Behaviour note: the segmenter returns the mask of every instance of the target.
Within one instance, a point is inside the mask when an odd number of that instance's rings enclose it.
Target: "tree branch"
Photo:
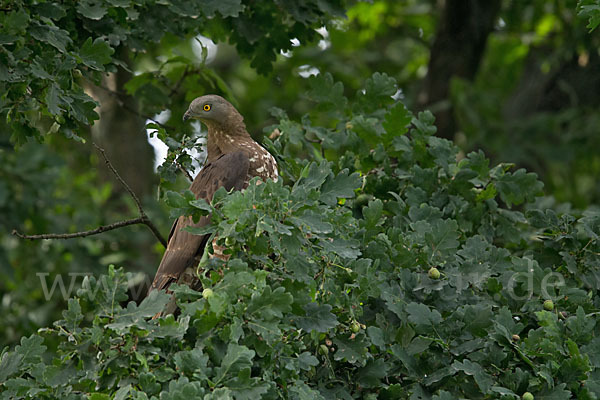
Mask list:
[[[112,224],[101,226],[95,229],[91,230],[72,233],[55,233],[32,235],[25,235],[15,230],[11,231],[13,235],[23,239],[68,239],[80,237],[84,237],[101,233],[126,226],[137,224],[145,224],[143,217],[136,218],[117,222]]]
[[[105,150],[93,142],[94,147],[100,152],[108,167],[134,200],[138,209],[139,217],[101,226],[93,230],[83,231],[72,233],[54,233],[34,235],[25,235],[13,229],[12,234],[22,239],[69,239],[79,237],[84,237],[101,233],[126,226],[137,224],[145,224],[166,249],[167,242],[146,214],[142,207],[140,200],[130,187],[121,177],[105,154]]]
[[[119,105],[125,110],[139,117],[149,120],[166,129],[172,130],[176,129],[169,125],[164,124],[152,117],[148,115],[142,113],[135,109],[131,107],[122,100],[120,96],[126,96],[126,94],[116,91],[102,85],[97,85],[97,87],[107,92],[112,96],[116,97]]]
[[[190,73],[189,66],[186,66],[186,67],[182,75],[171,90],[168,97],[171,98],[178,90],[184,80]]]
[[[126,104],[123,102],[119,101],[119,105],[123,107],[123,109],[138,116],[146,119],[151,121],[164,128],[169,130],[173,130],[176,129],[172,126],[164,124],[152,117],[148,115],[141,113],[138,111],[130,107]]]
[[[117,179],[127,191],[131,196],[135,202],[141,217],[145,216],[140,200],[137,196],[129,186],[123,179],[116,170],[106,155],[105,150],[101,147],[94,143],[93,142],[94,147],[100,152],[108,167],[110,169]]]
[[[185,175],[190,182],[193,182],[194,179],[193,178],[189,172],[184,168],[183,167],[179,162],[175,161],[175,163],[180,171]]]

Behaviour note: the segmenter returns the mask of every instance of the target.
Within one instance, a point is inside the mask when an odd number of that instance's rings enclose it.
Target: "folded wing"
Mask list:
[[[180,216],[175,222],[168,240],[168,245],[151,286],[150,290],[167,289],[173,282],[184,283],[196,288],[198,281],[195,277],[195,267],[203,252],[210,235],[194,235],[181,230],[187,226],[196,227],[203,227],[210,223],[210,216],[201,217],[198,222],[194,223],[191,217]],[[206,165],[196,177],[190,188],[196,197],[211,203],[214,193],[222,186],[227,190],[240,190],[246,187],[248,183],[247,179],[249,164],[248,156],[241,151],[222,155],[214,161]]]

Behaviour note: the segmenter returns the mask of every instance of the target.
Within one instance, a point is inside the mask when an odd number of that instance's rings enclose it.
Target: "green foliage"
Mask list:
[[[0,14],[0,89],[3,94],[0,104],[0,120],[10,134],[12,143],[21,144],[32,138],[41,140],[44,134],[60,131],[66,136],[84,140],[76,134],[82,124],[89,125],[99,118],[94,110],[98,103],[82,90],[85,85],[100,83],[101,73],[131,68],[129,50],[135,55],[154,50],[159,43],[187,40],[199,34],[206,34],[216,41],[228,40],[237,47],[239,53],[250,60],[254,69],[263,74],[270,71],[278,53],[292,48],[290,39],[295,38],[307,42],[317,37],[314,29],[325,25],[330,18],[343,16],[345,0],[320,1],[310,0],[296,1],[284,7],[275,1],[252,4],[242,0],[173,2],[128,0],[83,1],[62,3],[50,2],[32,3],[20,0],[7,3]],[[149,73],[129,84],[128,91],[137,92],[134,87],[143,91],[150,101],[164,106],[169,105],[170,98],[160,91],[166,77],[159,73]],[[198,62],[179,53],[165,63],[187,64],[186,68]],[[221,79],[206,71],[202,73],[225,87]]]
[[[597,146],[599,138],[590,128],[599,120],[598,98],[585,96],[593,82],[593,71],[598,68],[595,54],[600,42],[598,31],[590,32],[599,14],[597,1],[582,1],[566,0],[551,4],[545,1],[519,2],[503,2],[502,20],[507,24],[502,33],[490,35],[480,69],[473,81],[455,79],[451,86],[451,100],[458,125],[466,136],[461,145],[464,151],[483,148],[492,160],[514,163],[536,173],[545,184],[546,192],[561,202],[568,202],[574,207],[582,209],[598,202],[600,192],[594,183],[598,172],[598,153],[588,150]],[[555,89],[558,81],[563,88],[569,86],[579,101],[573,104],[565,91]],[[539,99],[538,106],[533,106],[533,98]],[[534,80],[540,84],[532,90]]]
[[[546,193],[582,209],[598,201],[598,134],[599,118],[594,80],[578,73],[597,70],[598,0],[503,2],[474,82],[454,80],[448,102],[455,113],[460,147],[437,137],[432,113],[411,114],[405,105],[416,108],[440,17],[435,2],[382,0],[355,3],[341,19],[345,1],[133,1],[25,2],[6,1],[0,12],[0,129],[0,225],[1,344],[0,369],[1,398],[182,399],[199,398],[530,398],[595,398],[599,396],[598,279],[600,216],[595,208],[567,213],[568,205],[557,206],[551,198],[538,198],[543,186],[532,170],[544,181]],[[161,250],[148,248],[145,229],[130,228],[72,241],[21,242],[8,234],[12,228],[33,233],[87,229],[120,219],[136,206],[114,195],[109,184],[99,184],[95,157],[68,139],[87,140],[97,104],[81,88],[98,86],[101,75],[118,70],[136,72],[121,88],[137,102],[145,119],[168,108],[170,119],[147,126],[170,147],[167,161],[160,168],[161,188],[173,216],[214,214],[213,224],[193,234],[215,233],[231,254],[229,263],[203,263],[203,292],[175,288],[182,315],[150,320],[169,298],[157,292],[139,304],[126,303],[144,276],[113,269],[101,276],[110,263],[151,271]],[[282,133],[276,141],[263,141],[278,157],[283,181],[255,186],[243,193],[220,193],[212,206],[179,192],[178,165],[191,169],[190,148],[202,149],[180,118],[190,99],[208,91],[223,94],[240,109],[251,132]],[[204,48],[200,58],[192,53],[191,39],[200,34],[236,47],[220,46],[217,59],[210,65]],[[56,281],[70,274],[88,275],[76,297],[62,300],[81,280]],[[521,78],[527,89],[559,82],[557,91],[532,93],[520,89]],[[168,230],[166,211],[152,209],[146,210]],[[300,80],[298,73],[319,70],[319,75]],[[328,32],[313,31],[324,24]],[[29,142],[44,139],[44,146]]]
[[[192,127],[182,125],[181,115],[191,99],[202,93],[213,92],[223,94],[234,102],[236,97],[219,72],[206,66],[206,48],[198,56],[191,50],[198,34],[235,45],[246,60],[254,60],[263,75],[271,68],[273,55],[291,48],[290,39],[296,37],[308,43],[319,35],[313,29],[326,25],[343,13],[344,1],[299,1],[288,7],[274,1],[264,2],[258,8],[240,0],[206,2],[113,0],[56,2],[11,0],[2,2],[0,10],[0,218],[0,348],[18,343],[19,338],[49,324],[59,317],[73,288],[79,287],[84,275],[102,273],[109,264],[127,262],[128,271],[137,271],[136,280],[138,286],[145,273],[150,274],[160,259],[162,247],[153,245],[152,235],[142,226],[134,226],[76,240],[62,241],[24,241],[11,235],[12,229],[24,233],[75,232],[95,228],[138,214],[135,206],[127,194],[120,196],[120,186],[109,185],[91,146],[92,128],[102,96],[119,97],[119,115],[124,127],[137,118],[150,118],[169,108],[173,117],[164,124],[169,128],[168,136],[163,125],[148,126],[169,146],[169,158],[160,169],[163,190],[181,190],[183,178],[176,183],[177,163],[191,171],[192,158],[184,150],[191,147],[202,148],[191,135]],[[149,195],[143,202],[145,210],[162,233],[169,230],[168,212]],[[134,147],[129,141],[112,145],[128,151]],[[128,180],[116,157],[111,159],[119,171]],[[93,139],[101,142],[101,123]],[[113,77],[119,82],[115,89],[110,81]],[[103,144],[110,155],[110,145]],[[132,292],[144,292],[133,287]]]
[[[580,0],[577,5],[578,11],[578,15],[584,18],[587,18],[589,22],[587,26],[591,33],[600,23],[600,1],[596,0]]]
[[[0,242],[0,348],[18,343],[22,335],[28,336],[39,328],[47,326],[60,317],[62,309],[66,308],[68,299],[80,285],[85,275],[104,273],[109,264],[126,260],[130,271],[139,271],[149,263],[153,265],[159,255],[158,250],[140,243],[155,241],[144,226],[135,226],[74,240],[26,241],[11,235],[12,230],[31,233],[54,232],[74,232],[121,220],[126,216],[136,216],[136,207],[128,194],[119,197],[110,183],[99,181],[96,155],[87,147],[58,135],[47,139],[44,145],[32,142],[24,145],[17,151],[0,148]],[[147,201],[144,207],[155,223],[167,233],[171,222],[155,201]],[[138,272],[135,277],[138,281],[143,277]]]
[[[375,93],[393,93],[394,82],[378,74],[365,84],[370,87],[354,101],[335,95],[346,107],[327,112],[322,126],[316,127],[308,116],[297,122],[280,113],[280,137],[267,145],[281,159],[300,142],[307,145],[312,159],[281,161],[283,180],[251,184],[243,193],[219,191],[210,205],[173,193],[166,197],[177,213],[210,212],[218,244],[227,244],[228,262],[214,258],[202,263],[203,293],[179,285],[172,288],[181,311],[180,315],[150,319],[170,299],[168,294],[154,292],[138,305],[125,302],[130,275],[111,267],[107,276],[88,278],[54,327],[22,340],[20,346],[2,351],[0,364],[4,398],[132,398],[136,399],[229,398],[241,399],[272,398],[471,398],[519,398],[529,391],[537,398],[594,398],[600,394],[597,325],[599,281],[596,276],[600,241],[600,213],[589,211],[577,217],[540,208],[534,202],[542,187],[535,175],[504,164],[491,168],[482,152],[472,152],[457,161],[458,149],[451,142],[431,136],[435,131],[431,114],[425,111],[414,116],[400,103],[369,108],[364,102],[389,102]],[[309,142],[317,128],[336,139],[340,156],[326,142]],[[44,339],[61,339],[55,354],[48,357]],[[552,300],[555,308],[544,307],[545,300]]]

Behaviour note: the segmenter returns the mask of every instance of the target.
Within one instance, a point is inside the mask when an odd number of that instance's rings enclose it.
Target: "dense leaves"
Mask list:
[[[180,172],[175,162],[191,171],[192,158],[184,149],[195,146],[195,150],[203,150],[189,124],[183,125],[181,115],[191,99],[208,91],[223,94],[235,103],[235,96],[221,75],[208,66],[206,44],[195,53],[193,49],[205,34],[228,49],[227,41],[238,48],[247,69],[251,61],[263,75],[272,67],[273,55],[292,47],[290,39],[298,38],[305,43],[320,37],[314,29],[328,24],[343,13],[344,1],[296,1],[289,7],[280,1],[261,2],[260,7],[248,7],[249,1],[147,1],[121,0],[49,2],[45,1],[12,0],[1,2],[0,11],[0,190],[0,347],[17,344],[20,337],[48,324],[60,316],[60,312],[85,275],[101,273],[111,263],[127,261],[127,271],[136,271],[137,284],[154,269],[162,250],[144,228],[135,226],[73,241],[22,241],[11,235],[13,229],[23,233],[73,232],[91,229],[125,219],[138,213],[127,194],[121,196],[120,183],[109,184],[102,168],[104,163],[91,145],[92,140],[105,148],[117,170],[134,189],[138,181],[154,195],[151,152],[137,151],[147,149],[144,121],[167,109],[174,115],[165,125],[147,126],[169,146],[169,158],[160,169],[161,189],[180,190],[184,180],[174,181]],[[165,235],[169,230],[168,211],[151,196],[140,197],[149,216]],[[103,112],[108,108],[114,111],[115,126],[102,131],[112,117]],[[120,166],[120,157],[111,148],[127,153]],[[141,287],[134,292],[141,294],[146,289]],[[127,167],[135,171],[129,177]],[[106,137],[114,133],[114,140]]]
[[[589,20],[588,28],[592,31],[600,24],[600,3],[596,0],[580,0],[578,4],[579,15]]]
[[[529,391],[537,398],[594,398],[599,395],[597,348],[597,295],[600,285],[596,275],[600,242],[600,214],[592,211],[576,217],[537,207],[535,201],[543,186],[533,174],[504,165],[491,167],[482,152],[471,152],[458,161],[454,144],[430,135],[436,131],[430,112],[413,115],[399,102],[371,109],[357,106],[365,100],[361,94],[355,100],[341,99],[344,108],[330,111],[336,126],[326,132],[348,149],[338,161],[329,161],[317,150],[310,160],[281,160],[283,179],[250,185],[243,193],[219,191],[211,205],[174,193],[167,195],[177,214],[212,213],[212,226],[218,242],[226,245],[230,260],[204,259],[200,268],[204,294],[183,286],[173,287],[181,312],[178,316],[150,319],[170,299],[168,294],[155,292],[138,305],[126,300],[131,275],[111,266],[108,275],[87,279],[58,322],[38,335],[23,338],[19,346],[2,352],[0,367],[4,398],[132,398],[137,399],[230,398],[241,399],[272,398],[436,398],[518,398]],[[281,114],[280,137],[267,145],[280,159],[298,139],[304,141],[317,129],[307,117],[298,123]],[[383,93],[393,93],[393,81],[376,74],[363,95],[389,103]],[[53,359],[46,358],[45,337],[63,338]],[[327,153],[327,141],[308,145]],[[372,135],[385,138],[371,148]],[[555,307],[549,311],[543,302],[552,298]],[[440,276],[429,276],[433,266]]]
[[[502,2],[476,76],[451,80],[448,97],[431,109],[453,108],[459,146],[436,136],[433,113],[410,114],[420,100],[441,19],[436,2],[382,0],[355,3],[341,19],[345,1],[147,1],[123,0],[52,2],[16,0],[0,6],[0,125],[7,139],[0,141],[0,212],[4,229],[0,234],[0,272],[2,276],[2,343],[12,344],[0,352],[0,395],[4,398],[178,399],[203,398],[390,398],[512,398],[591,399],[599,397],[598,278],[600,215],[595,207],[582,212],[539,196],[544,188],[532,170],[542,173],[546,192],[583,208],[597,200],[598,148],[597,65],[599,0]],[[213,223],[195,234],[214,234],[232,256],[228,263],[204,259],[201,264],[204,291],[174,288],[182,314],[151,320],[170,298],[159,292],[135,303],[129,299],[144,292],[144,275],[104,266],[115,263],[130,271],[155,268],[160,249],[151,249],[140,230],[132,228],[67,242],[23,242],[7,235],[13,227],[27,232],[74,231],[116,220],[135,205],[115,197],[110,184],[99,184],[95,158],[78,142],[91,137],[86,126],[97,119],[97,104],[83,88],[134,97],[128,112],[159,120],[147,126],[170,150],[160,170],[161,192],[172,216],[213,214]],[[265,128],[265,144],[278,157],[283,181],[252,186],[244,193],[219,193],[212,206],[180,191],[179,166],[192,167],[191,149],[202,150],[202,145],[179,120],[191,98],[208,91],[224,94],[241,110],[252,133],[264,125],[269,108],[277,124]],[[218,58],[210,64],[206,46],[194,55],[191,44],[198,34],[233,44],[237,52],[220,45]],[[112,93],[101,79],[106,72],[135,72]],[[165,120],[155,115],[167,109],[172,113]],[[168,214],[148,211],[154,221]],[[29,142],[33,138],[46,140],[44,146]],[[488,156],[519,165],[489,161]]]
[[[292,2],[275,1],[249,5],[247,1],[237,0],[219,1],[156,1],[118,0],[67,2],[32,2],[19,0],[8,2],[0,11],[0,89],[3,93],[0,109],[1,123],[8,128],[13,143],[21,144],[34,137],[40,141],[44,134],[60,131],[68,137],[80,138],[76,133],[80,124],[89,125],[100,116],[94,111],[98,103],[84,92],[84,86],[99,83],[103,72],[114,72],[119,68],[130,69],[129,50],[135,55],[154,50],[162,42],[177,42],[207,33],[214,41],[229,41],[236,46],[241,55],[251,60],[252,66],[261,73],[269,72],[278,52],[292,49],[291,38],[308,42],[317,36],[314,29],[326,25],[326,20],[344,15],[344,0],[323,1],[307,0]],[[141,82],[129,85],[145,92],[147,97],[164,107],[170,101],[161,92],[159,72],[144,75]],[[199,64],[194,58],[179,55],[167,61],[176,63]]]

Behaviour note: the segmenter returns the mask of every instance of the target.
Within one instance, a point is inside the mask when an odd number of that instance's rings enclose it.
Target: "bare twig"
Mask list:
[[[59,234],[55,233],[32,235],[26,235],[14,230],[12,232],[13,235],[23,239],[68,239],[80,237],[84,237],[101,233],[115,229],[131,225],[144,223],[142,217],[138,217],[138,218],[121,221],[112,224],[101,226],[95,229],[86,231],[71,233],[61,233]]]
[[[143,208],[139,199],[135,193],[123,179],[119,174],[110,161],[106,155],[105,150],[99,146],[95,142],[93,144],[96,148],[102,155],[107,165],[122,185],[128,192],[134,200],[138,209],[142,223],[148,226],[152,231],[158,240],[162,243],[165,248],[167,247],[167,242],[162,236],[156,227],[148,217],[143,209]]]
[[[149,120],[166,129],[172,130],[176,128],[169,125],[164,124],[152,117],[146,114],[142,113],[135,109],[131,107],[125,102],[121,98],[120,96],[126,96],[126,94],[116,91],[102,85],[97,85],[97,87],[105,91],[111,95],[116,97],[118,105],[127,111],[133,114],[143,118]]]
[[[136,204],[140,217],[121,221],[108,225],[104,225],[92,230],[70,233],[56,233],[33,235],[25,235],[15,230],[11,231],[13,235],[23,239],[69,239],[79,237],[84,237],[101,233],[126,226],[137,224],[142,224],[148,227],[166,249],[167,243],[156,227],[148,217],[143,209],[140,201],[137,196],[116,170],[106,155],[105,150],[93,142],[96,149],[100,152],[108,167],[118,180],[131,196]]]
[[[145,215],[139,199],[135,193],[123,179],[116,170],[106,155],[105,150],[101,147],[94,143],[93,142],[94,147],[100,152],[106,164],[121,184],[127,191],[131,196],[135,202],[141,217]]]
[[[175,162],[180,171],[185,175],[190,182],[193,182],[193,178],[189,172],[184,168],[183,167],[180,163],[176,161],[177,162]]]
[[[125,110],[138,116],[146,119],[151,121],[156,124],[166,129],[172,130],[176,129],[172,126],[164,124],[152,117],[148,115],[141,113],[138,111],[130,107],[125,103],[121,101],[119,101],[119,105],[123,107]]]
[[[170,92],[168,97],[170,98],[171,97],[176,93],[184,80],[189,74],[190,73],[189,66],[186,66],[186,67],[182,75],[173,87]]]

